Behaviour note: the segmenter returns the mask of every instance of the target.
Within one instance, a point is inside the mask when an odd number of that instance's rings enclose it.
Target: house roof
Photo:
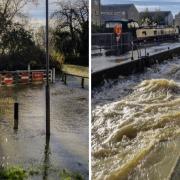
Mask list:
[[[180,11],[179,13],[175,15],[175,18],[179,18],[180,16]]]
[[[133,5],[135,4],[110,4],[106,5],[102,5],[101,8],[102,11],[112,11],[110,10],[117,11],[126,11],[130,10],[128,9],[132,7],[137,8]]]
[[[151,17],[155,17],[159,16],[164,17],[169,16],[167,15],[172,14],[171,11],[150,11],[146,12],[140,12],[140,17],[144,16],[145,14],[151,16]]]

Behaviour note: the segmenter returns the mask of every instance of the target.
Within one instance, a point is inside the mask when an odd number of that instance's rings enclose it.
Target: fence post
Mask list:
[[[133,41],[131,41],[132,54],[131,59],[132,60],[134,60],[133,53],[134,49],[133,48],[134,43],[133,45]]]
[[[62,79],[61,79],[64,83],[64,73],[62,71]]]
[[[17,130],[18,128],[19,114],[19,105],[16,101],[16,103],[14,103],[14,129]]]
[[[65,72],[64,74],[64,83],[66,86],[67,82],[67,77]]]

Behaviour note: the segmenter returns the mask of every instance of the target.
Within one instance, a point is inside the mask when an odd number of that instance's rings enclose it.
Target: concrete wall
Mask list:
[[[176,26],[180,27],[180,13],[176,15],[175,18],[175,26],[178,27]]]
[[[91,9],[92,13],[92,24],[98,26],[100,26],[101,22],[101,7],[100,0],[92,0],[92,11]]]

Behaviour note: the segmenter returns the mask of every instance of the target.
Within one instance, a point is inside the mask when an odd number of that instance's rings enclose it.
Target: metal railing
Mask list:
[[[117,43],[116,38],[116,37],[114,33],[95,33],[93,34],[92,35],[92,47],[91,51],[92,55],[96,55],[100,54],[101,55],[105,52],[111,52],[115,51],[119,53],[116,54],[122,54],[126,52],[131,51],[133,55],[133,51],[136,50],[137,50],[138,56],[139,57],[143,56],[141,55],[141,51],[145,50],[145,56],[146,54],[146,50],[148,47],[157,46],[164,42],[170,42],[178,39],[175,35],[175,34],[171,36],[165,35],[159,36],[155,38],[151,38],[150,40],[143,40],[133,39],[133,37],[131,33],[123,33],[119,41]],[[133,56],[132,55],[132,58],[133,60]]]

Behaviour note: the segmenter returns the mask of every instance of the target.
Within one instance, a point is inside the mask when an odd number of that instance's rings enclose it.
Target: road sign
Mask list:
[[[122,34],[122,25],[120,24],[116,24],[114,28],[114,32],[116,35],[116,36],[120,37]]]

